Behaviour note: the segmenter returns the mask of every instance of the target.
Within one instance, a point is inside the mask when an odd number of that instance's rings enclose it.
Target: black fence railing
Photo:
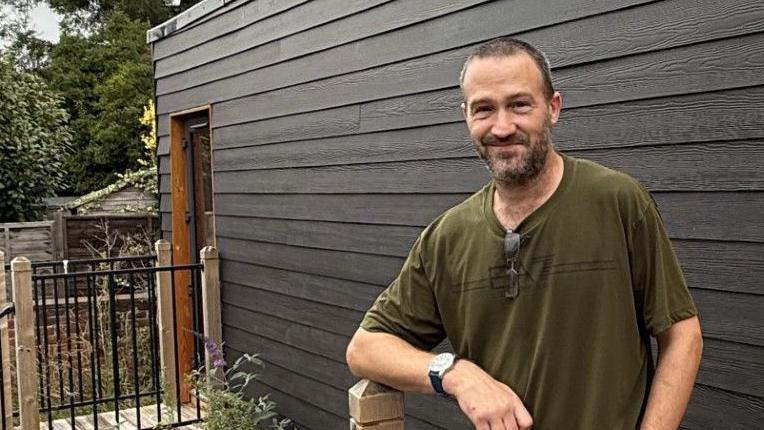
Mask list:
[[[146,422],[165,422],[170,428],[201,421],[200,401],[195,400],[196,417],[182,420],[181,403],[167,404],[166,398],[181,399],[182,372],[175,372],[174,396],[164,392],[161,374],[159,328],[157,324],[157,273],[169,271],[172,284],[170,291],[176,291],[176,279],[189,280],[188,290],[193,304],[191,326],[175,331],[181,335],[185,332],[201,333],[200,298],[201,264],[156,267],[155,256],[97,259],[32,264],[32,276],[38,362],[37,367],[41,420],[48,422],[48,428],[54,428],[53,421],[64,419],[71,422],[73,429],[77,417],[92,415],[92,426],[99,430],[99,414],[110,410],[118,418],[121,411],[134,410],[138,429],[152,429]],[[194,336],[191,368],[197,368],[203,361],[203,349],[198,338]],[[172,327],[178,327],[176,296],[172,294]],[[181,368],[178,341],[172,347],[176,369]],[[142,406],[155,405],[151,419],[144,419]],[[167,422],[167,410],[175,409],[175,418]]]
[[[141,256],[132,256],[101,258],[70,260],[42,261],[35,261],[31,263],[32,273],[36,275],[62,273],[70,273],[86,271],[107,270],[113,270],[125,268],[146,267],[151,267],[156,264],[156,255],[143,255]],[[11,264],[4,264],[6,273],[11,270]]]

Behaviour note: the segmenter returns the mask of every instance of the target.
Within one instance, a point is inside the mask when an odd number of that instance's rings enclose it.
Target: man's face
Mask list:
[[[485,161],[495,180],[508,184],[522,185],[535,178],[542,171],[551,147],[551,128],[558,121],[561,102],[560,93],[555,93],[551,100],[544,96],[542,74],[528,54],[520,53],[512,56],[477,58],[473,59],[465,73],[463,85],[465,100],[462,109],[476,150],[481,158]]]

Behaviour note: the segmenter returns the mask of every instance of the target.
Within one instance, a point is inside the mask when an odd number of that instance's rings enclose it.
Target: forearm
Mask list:
[[[648,399],[648,403],[640,430],[676,429],[680,424],[690,397],[699,366],[702,349],[702,338],[697,318],[693,318],[675,323],[665,334],[658,337],[659,348],[658,363]]]
[[[435,354],[420,350],[396,336],[385,333],[372,333],[361,328],[356,332],[347,350],[347,361],[352,373],[356,376],[373,380],[406,392],[433,393],[428,374],[428,367]]]

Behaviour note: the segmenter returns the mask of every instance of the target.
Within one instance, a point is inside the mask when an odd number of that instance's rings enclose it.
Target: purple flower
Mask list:
[[[218,358],[216,358],[213,363],[213,367],[218,368],[224,368],[227,364],[224,358],[220,357]]]
[[[206,350],[209,354],[214,356],[218,356],[222,355],[222,352],[219,346],[213,341],[206,337],[204,339],[204,345]]]

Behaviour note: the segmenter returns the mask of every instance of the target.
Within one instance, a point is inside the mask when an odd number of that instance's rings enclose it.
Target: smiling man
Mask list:
[[[697,313],[654,202],[648,192],[632,178],[592,162],[563,155],[554,149],[551,130],[559,118],[563,97],[553,89],[549,65],[542,52],[517,39],[502,38],[483,44],[467,59],[460,80],[464,98],[462,109],[475,149],[490,171],[493,180],[467,200],[438,217],[417,239],[400,273],[367,313],[348,348],[347,359],[352,373],[404,390],[453,396],[477,429],[676,429],[683,417],[699,365],[702,343]],[[447,336],[456,354],[428,352]],[[656,337],[659,349],[656,368],[650,350],[650,336]]]

